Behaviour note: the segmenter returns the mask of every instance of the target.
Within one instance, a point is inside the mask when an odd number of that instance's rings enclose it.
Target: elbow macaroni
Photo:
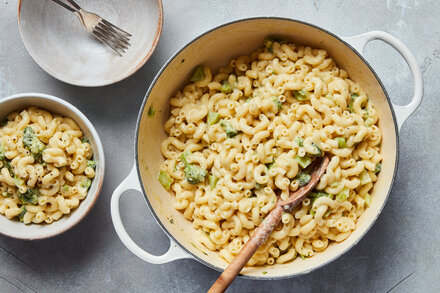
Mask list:
[[[354,82],[349,79],[347,72],[337,67],[334,61],[325,51],[302,46],[273,42],[270,48],[260,48],[248,56],[242,56],[233,60],[215,75],[208,67],[203,67],[203,79],[187,85],[170,100],[171,116],[164,127],[169,136],[161,145],[161,151],[165,159],[160,169],[167,171],[173,180],[172,189],[176,195],[175,208],[182,211],[186,218],[192,222],[199,242],[210,250],[215,251],[229,263],[234,258],[266,215],[275,207],[279,198],[284,200],[301,185],[297,176],[303,169],[299,163],[298,156],[312,158],[327,153],[331,159],[329,166],[315,189],[321,197],[307,197],[293,213],[284,213],[281,222],[271,235],[250,260],[247,265],[268,265],[290,262],[298,256],[309,257],[326,249],[331,243],[344,241],[355,228],[357,221],[366,207],[367,197],[377,178],[375,169],[382,160],[380,152],[381,132],[377,125],[378,116],[367,94]],[[185,165],[181,161],[181,153],[191,151],[191,163],[207,170],[209,175],[218,178],[214,189],[206,181],[193,185],[188,183],[184,177]],[[239,133],[232,137],[228,135],[219,123],[209,124],[206,116],[213,111],[229,123]],[[228,93],[220,91],[223,82],[229,83],[233,89]]]
[[[87,162],[92,158],[93,154],[90,143],[86,141],[82,142],[83,134],[79,127],[72,119],[53,115],[46,111],[31,106],[19,113],[15,112],[9,114],[5,125],[0,128],[0,213],[11,219],[17,217],[26,224],[33,223],[45,223],[49,224],[78,207],[81,200],[85,198],[91,181],[95,175],[94,167],[87,166]],[[36,158],[32,152],[23,144],[24,129],[29,126],[44,145],[40,160]],[[28,191],[36,192],[37,196],[30,202],[26,197]]]

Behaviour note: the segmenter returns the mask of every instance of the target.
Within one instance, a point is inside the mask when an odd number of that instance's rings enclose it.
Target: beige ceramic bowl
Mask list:
[[[10,237],[28,240],[32,240],[48,238],[62,233],[73,227],[84,218],[94,205],[98,197],[102,187],[104,177],[105,161],[103,148],[98,134],[91,123],[84,114],[72,105],[61,99],[49,95],[33,93],[27,93],[7,97],[0,100],[0,121],[3,121],[9,113],[22,110],[30,106],[36,106],[52,113],[72,118],[79,126],[85,135],[89,140],[93,150],[94,155],[93,159],[97,162],[96,174],[86,198],[80,202],[78,208],[72,210],[70,214],[64,215],[61,219],[50,224],[32,224],[26,225],[19,221],[7,219],[4,215],[0,215],[0,233]]]
[[[113,84],[130,76],[143,66],[150,57],[156,47],[161,33],[163,21],[163,10],[161,0],[132,0],[128,1],[110,0],[103,0],[99,1],[85,0],[78,2],[84,9],[98,14],[109,21],[132,34],[131,46],[121,58],[104,44],[100,42],[84,29],[77,18],[73,13],[49,0],[19,0],[18,9],[18,24],[20,33],[25,46],[32,57],[46,72],[60,80],[73,85],[92,87]]]
[[[200,251],[191,244],[196,235],[192,224],[173,208],[174,196],[163,188],[157,179],[160,164],[163,160],[160,150],[160,143],[166,136],[162,126],[169,117],[169,98],[187,82],[194,68],[200,64],[206,64],[215,70],[220,66],[225,66],[230,59],[251,52],[261,45],[265,36],[274,35],[293,42],[327,50],[341,68],[347,70],[351,78],[358,83],[369,94],[380,116],[379,126],[383,133],[382,149],[383,167],[372,193],[373,200],[372,204],[359,219],[357,228],[343,243],[331,244],[325,251],[305,260],[297,259],[289,263],[263,267],[247,267],[242,272],[242,276],[261,279],[270,279],[291,277],[309,272],[326,264],[340,256],[356,244],[373,224],[383,208],[393,183],[397,168],[398,152],[398,131],[405,120],[420,104],[422,97],[422,82],[421,73],[414,57],[400,41],[385,32],[372,32],[349,38],[341,38],[316,26],[294,20],[275,18],[257,18],[242,20],[223,25],[204,34],[187,45],[170,60],[159,73],[148,91],[139,115],[135,145],[136,155],[134,168],[127,178],[114,192],[111,209],[114,226],[123,243],[135,254],[146,261],[153,263],[162,263],[183,258],[193,258],[208,266],[218,270],[224,269],[227,263],[215,253],[208,250]],[[392,104],[380,80],[362,56],[364,45],[372,39],[381,39],[396,48],[404,57],[411,69],[415,83],[415,91],[413,100],[408,106],[396,106]],[[169,251],[161,256],[152,255],[138,247],[125,231],[119,215],[119,200],[122,192],[129,189],[134,189],[142,192],[153,214],[160,225],[170,238],[171,244]],[[149,107],[156,109],[156,114],[153,118],[147,115]]]

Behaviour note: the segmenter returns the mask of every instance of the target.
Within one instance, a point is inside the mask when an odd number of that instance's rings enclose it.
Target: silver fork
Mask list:
[[[129,40],[132,35],[116,26],[98,15],[84,10],[76,3],[72,0],[66,0],[73,6],[70,6],[63,2],[59,0],[52,0],[52,1],[73,12],[77,16],[84,28],[94,35],[97,39],[109,46],[112,49],[120,56],[127,50],[130,45]]]

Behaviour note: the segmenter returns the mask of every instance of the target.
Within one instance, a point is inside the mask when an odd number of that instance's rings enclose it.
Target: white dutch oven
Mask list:
[[[118,235],[127,248],[142,259],[150,263],[159,264],[186,258],[195,259],[208,266],[220,271],[228,264],[214,252],[197,250],[192,244],[195,233],[191,223],[173,208],[174,196],[163,188],[157,180],[157,176],[162,158],[160,151],[160,142],[167,136],[163,130],[163,124],[169,117],[169,98],[187,82],[194,67],[203,63],[214,69],[227,64],[228,60],[243,54],[248,54],[261,45],[264,38],[269,35],[275,35],[287,40],[327,50],[341,68],[345,69],[353,80],[360,84],[372,99],[380,117],[379,125],[383,133],[382,150],[383,160],[382,169],[372,194],[373,200],[372,204],[359,219],[357,228],[344,242],[330,245],[326,250],[306,260],[298,259],[290,263],[278,264],[269,267],[255,267],[245,268],[242,272],[242,276],[261,279],[272,279],[292,277],[309,272],[330,262],[343,254],[356,244],[373,224],[383,208],[391,189],[397,169],[398,157],[398,133],[405,120],[415,111],[422,101],[423,89],[421,72],[414,57],[404,44],[388,33],[375,31],[352,37],[341,38],[316,26],[295,20],[276,18],[252,18],[225,24],[202,35],[187,45],[173,56],[161,70],[148,90],[138,117],[136,132],[135,153],[135,164],[130,174],[113,193],[111,204],[111,211],[113,223]],[[363,57],[363,51],[365,44],[374,39],[379,39],[389,44],[399,52],[410,67],[414,81],[414,96],[412,102],[405,106],[393,105],[381,82],[373,70]],[[143,193],[147,203],[158,223],[169,237],[171,244],[169,249],[165,254],[158,256],[150,254],[139,247],[128,235],[121,221],[118,201],[125,190],[133,189]],[[150,106],[157,110],[154,117],[149,117],[147,113]]]

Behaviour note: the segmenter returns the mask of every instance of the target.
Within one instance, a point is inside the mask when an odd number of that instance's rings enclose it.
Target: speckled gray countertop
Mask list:
[[[0,98],[23,92],[41,92],[64,98],[84,112],[96,127],[103,141],[107,160],[105,184],[97,204],[86,218],[69,232],[48,240],[31,242],[15,240],[0,235],[0,292],[204,292],[220,274],[193,260],[182,260],[163,265],[153,265],[143,262],[125,248],[115,233],[110,216],[110,198],[114,189],[126,176],[132,167],[134,132],[137,114],[147,88],[159,69],[173,53],[200,33],[226,22],[252,16],[280,16],[300,19],[325,28],[341,36],[349,36],[373,30],[384,30],[399,38],[412,50],[422,68],[425,87],[424,101],[419,109],[407,121],[400,133],[400,164],[393,190],[379,219],[358,245],[332,263],[305,276],[279,281],[254,281],[237,278],[228,292],[389,292],[440,292],[440,222],[439,217],[440,157],[438,149],[440,142],[438,127],[440,123],[440,81],[440,1],[417,0],[357,1],[294,1],[280,0],[262,1],[164,0],[165,19],[162,37],[154,54],[144,67],[130,78],[118,84],[102,88],[81,88],[64,84],[45,73],[31,58],[25,49],[19,35],[16,18],[17,0],[0,0]],[[409,70],[396,51],[378,40],[367,45],[366,56],[381,78],[394,102],[401,105],[409,102],[413,88]],[[150,214],[141,194],[131,192],[121,206],[123,218],[129,232],[141,246],[157,254],[165,252],[168,247],[168,240]]]

